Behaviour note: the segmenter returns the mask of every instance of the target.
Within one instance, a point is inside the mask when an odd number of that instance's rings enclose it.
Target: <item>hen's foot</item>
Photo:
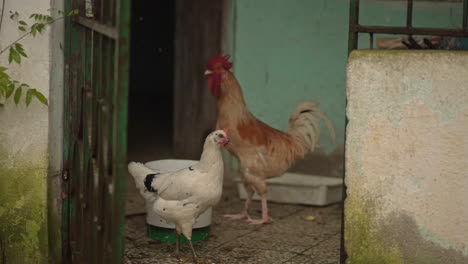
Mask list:
[[[173,252],[172,254],[171,252],[171,257],[173,257],[177,259],[178,260],[182,259],[181,258],[179,253],[177,252]]]
[[[274,220],[269,216],[265,217],[261,218],[263,219],[247,219],[247,222],[250,224],[256,225],[260,225],[266,223],[271,222]]]
[[[241,214],[225,215],[223,216],[230,219],[238,220],[245,219],[250,219],[249,215],[246,213],[241,213]]]

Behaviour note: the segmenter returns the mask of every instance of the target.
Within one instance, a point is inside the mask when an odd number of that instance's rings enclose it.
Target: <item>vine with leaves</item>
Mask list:
[[[22,59],[29,58],[24,47],[21,43],[23,39],[30,36],[35,37],[43,33],[48,26],[61,19],[78,14],[78,10],[73,10],[67,13],[60,10],[52,9],[48,11],[56,11],[59,16],[55,18],[49,15],[36,13],[30,15],[28,21],[21,19],[20,14],[17,12],[10,11],[10,19],[17,23],[17,28],[22,34],[21,36],[0,50],[0,62],[3,62],[2,58],[8,53],[8,64],[16,63],[21,65]],[[31,102],[34,97],[44,105],[48,105],[48,99],[40,92],[26,83],[13,79],[8,73],[8,67],[0,65],[0,106],[3,106],[6,101],[13,95],[13,99],[16,105],[18,105],[23,94],[25,94],[25,102],[28,107]]]

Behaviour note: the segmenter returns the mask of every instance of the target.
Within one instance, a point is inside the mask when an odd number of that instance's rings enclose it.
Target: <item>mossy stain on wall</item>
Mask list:
[[[351,196],[345,202],[346,213],[345,218],[345,248],[348,255],[347,264],[373,264],[377,263],[386,264],[401,264],[405,263],[401,253],[398,248],[385,245],[376,235],[376,231],[372,221],[372,205],[359,197]]]
[[[28,167],[10,168],[0,167],[0,264],[15,263],[47,263],[47,240],[46,215],[47,211],[46,202],[46,190],[47,168],[42,168]]]

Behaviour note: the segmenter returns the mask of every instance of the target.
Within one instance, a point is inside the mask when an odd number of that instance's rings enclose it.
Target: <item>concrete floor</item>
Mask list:
[[[326,207],[315,207],[269,203],[269,209],[275,222],[261,226],[250,225],[243,221],[228,220],[222,217],[223,213],[239,213],[244,203],[237,197],[237,192],[232,184],[228,184],[225,188],[222,201],[214,208],[213,215],[211,234],[207,241],[194,243],[194,247],[202,263],[210,264],[247,263],[281,263],[296,264],[303,263],[324,264],[339,263],[340,243],[341,205],[333,205]],[[165,243],[152,240],[146,237],[146,228],[145,215],[127,216],[125,264],[143,264],[150,263],[154,264],[191,263],[191,254],[187,243],[181,247],[182,260],[178,260],[170,256],[175,247],[175,243]],[[253,202],[251,212],[252,217],[259,218],[261,206],[259,202]],[[306,216],[314,216],[316,220],[310,221],[306,220]]]

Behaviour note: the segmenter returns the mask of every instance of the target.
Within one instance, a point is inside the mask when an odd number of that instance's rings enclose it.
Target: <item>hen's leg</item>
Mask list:
[[[178,259],[180,258],[180,235],[178,230],[176,228],[176,246],[175,250],[172,254],[172,256]]]
[[[249,209],[254,192],[253,188],[250,185],[244,184],[244,187],[247,193],[247,198],[245,202],[244,208],[240,214],[230,215],[224,215],[224,217],[228,217],[227,218],[239,220],[240,219],[250,219],[250,217],[248,213],[248,209]]]
[[[251,224],[263,224],[274,220],[272,218],[268,213],[267,202],[266,192],[261,195],[262,203],[262,219],[248,219],[247,221]]]
[[[193,259],[193,263],[198,264],[198,260],[191,240],[192,232],[192,228],[195,221],[195,219],[193,222],[188,224],[184,226],[184,225],[181,226],[182,230],[182,234],[186,237],[189,243],[191,250]]]
[[[193,262],[196,264],[198,263],[197,257],[193,246],[191,240],[192,239],[187,240],[189,241],[189,244],[192,252]]]

